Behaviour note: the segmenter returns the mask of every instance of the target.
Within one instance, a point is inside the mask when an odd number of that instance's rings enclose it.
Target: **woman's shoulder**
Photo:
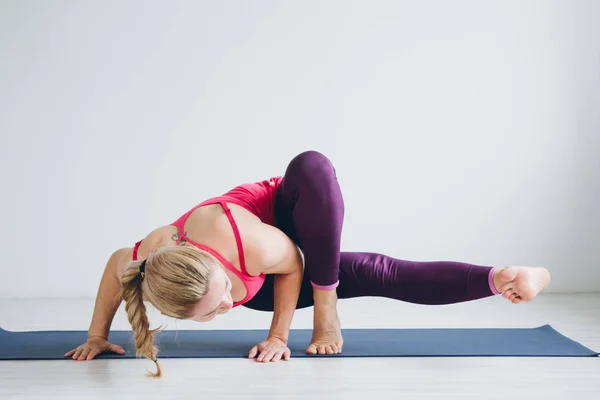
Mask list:
[[[282,231],[276,227],[259,222],[254,224],[250,232],[246,237],[246,241],[244,245],[247,267],[248,272],[252,275],[275,273],[274,269],[284,261],[289,259],[295,257],[298,252],[298,248],[294,242]]]
[[[115,271],[117,278],[121,276],[126,268],[133,259],[133,255],[134,247],[126,247],[118,249],[112,253],[110,257],[108,262],[108,266],[112,267],[113,271]]]

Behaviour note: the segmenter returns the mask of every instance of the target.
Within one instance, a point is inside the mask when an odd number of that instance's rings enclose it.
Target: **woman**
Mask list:
[[[268,337],[249,351],[249,357],[264,362],[289,359],[290,351],[286,345],[294,310],[314,305],[314,325],[311,343],[305,351],[309,354],[334,354],[342,351],[343,341],[336,305],[338,299],[366,296],[379,296],[420,304],[447,304],[479,299],[501,293],[513,303],[531,300],[548,285],[551,276],[545,268],[519,267],[496,268],[456,262],[412,262],[374,253],[340,252],[340,242],[344,213],[344,203],[334,167],[325,156],[315,151],[307,151],[295,157],[288,166],[284,176],[237,187],[222,196],[207,200],[188,211],[173,223],[157,228],[133,247],[116,250],[108,261],[99,288],[87,342],[64,355],[77,360],[90,360],[105,350],[123,354],[123,349],[106,341],[112,321],[122,299],[132,326],[138,355],[144,355],[156,363],[158,377],[160,370],[144,303],[148,301],[164,314],[175,318],[206,322],[240,305],[257,310],[274,311]]]

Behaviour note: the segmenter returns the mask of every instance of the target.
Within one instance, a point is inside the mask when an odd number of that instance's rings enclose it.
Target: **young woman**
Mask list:
[[[148,301],[164,314],[175,318],[206,322],[240,305],[253,309],[274,312],[268,337],[249,351],[249,357],[264,362],[290,358],[290,351],[286,344],[295,309],[314,306],[314,324],[311,342],[306,350],[307,354],[334,354],[342,351],[343,341],[336,305],[338,299],[366,296],[380,296],[420,304],[447,304],[475,300],[502,293],[510,302],[530,301],[550,283],[550,273],[544,268],[510,266],[499,268],[449,261],[414,262],[397,259],[382,254],[359,252],[340,252],[340,243],[344,214],[344,203],[334,167],[325,156],[315,151],[307,151],[296,156],[289,164],[284,175],[255,183],[241,185],[221,196],[204,201],[184,214],[176,222],[157,228],[133,247],[116,250],[108,261],[99,288],[87,342],[64,354],[76,360],[89,360],[106,351],[124,354],[123,348],[107,342],[108,335],[114,315],[123,299],[133,331],[137,352],[156,362],[158,377],[160,370],[144,302]]]

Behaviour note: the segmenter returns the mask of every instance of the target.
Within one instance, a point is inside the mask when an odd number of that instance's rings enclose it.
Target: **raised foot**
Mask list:
[[[502,296],[506,298],[513,303],[516,304],[522,301],[530,301],[537,296],[537,294],[546,288],[550,282],[551,277],[549,272],[546,268],[536,267],[512,266],[495,271],[494,283],[498,291],[502,293]]]

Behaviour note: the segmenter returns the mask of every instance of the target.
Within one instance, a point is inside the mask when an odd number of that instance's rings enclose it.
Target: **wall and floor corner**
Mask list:
[[[301,150],[316,149],[328,155],[336,165],[347,203],[343,250],[379,251],[404,259],[424,260],[445,259],[492,265],[537,265],[549,267],[554,279],[549,292],[597,291],[600,285],[600,212],[597,199],[600,194],[600,55],[599,3],[594,1],[379,2],[339,1],[317,2],[177,2],[104,2],[100,3],[2,1],[0,16],[0,162],[4,194],[0,200],[2,244],[0,298],[94,296],[106,259],[115,248],[129,246],[159,225],[170,222],[197,202],[241,183],[282,174],[288,160]]]

